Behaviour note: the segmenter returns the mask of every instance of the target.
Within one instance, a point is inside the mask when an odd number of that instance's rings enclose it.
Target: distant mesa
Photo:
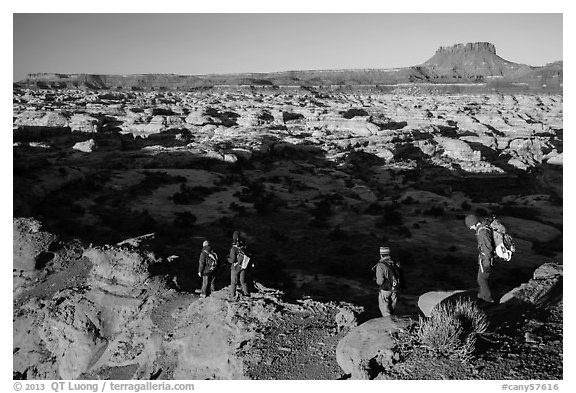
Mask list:
[[[108,75],[41,73],[29,74],[25,80],[15,83],[15,87],[25,87],[53,89],[64,88],[128,90],[190,90],[215,87],[224,88],[237,86],[260,88],[302,87],[324,86],[329,87],[353,87],[373,86],[377,87],[396,86],[406,84],[485,84],[489,90],[497,90],[504,87],[523,88],[531,90],[545,90],[561,91],[563,83],[563,61],[558,61],[539,67],[511,62],[498,56],[494,44],[487,42],[475,42],[444,47],[440,47],[432,57],[422,64],[409,67],[390,69],[308,70],[264,73],[193,75],[158,74],[133,75]]]
[[[425,62],[423,66],[430,68],[436,77],[451,78],[459,78],[481,80],[487,77],[518,77],[531,71],[533,67],[526,65],[514,63],[501,58],[496,53],[496,49],[493,44],[486,42],[476,42],[478,43],[459,44],[449,47],[440,47],[431,59]]]

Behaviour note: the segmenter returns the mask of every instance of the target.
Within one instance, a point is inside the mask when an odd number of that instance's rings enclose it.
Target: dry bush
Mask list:
[[[475,348],[477,336],[485,332],[488,326],[488,320],[486,314],[476,306],[476,304],[469,300],[458,300],[457,302],[441,304],[435,308],[429,318],[425,319],[420,318],[420,326],[418,332],[419,339],[423,346],[435,353],[450,357],[455,357],[465,361],[470,358]]]

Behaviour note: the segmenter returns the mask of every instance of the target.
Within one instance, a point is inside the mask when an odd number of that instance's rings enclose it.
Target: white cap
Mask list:
[[[390,253],[390,249],[389,247],[381,246],[380,249],[379,248],[381,254],[388,254]]]
[[[208,240],[205,240],[204,242],[203,240],[202,247],[210,246],[208,245],[210,244]]]

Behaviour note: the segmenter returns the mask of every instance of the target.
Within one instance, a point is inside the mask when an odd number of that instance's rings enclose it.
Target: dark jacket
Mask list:
[[[399,289],[400,279],[398,269],[390,258],[385,259],[381,259],[375,267],[376,269],[376,282],[381,290],[391,291],[395,291]]]
[[[211,259],[215,260],[217,265],[218,260],[218,256],[215,252],[211,250],[210,246],[204,247],[203,248],[200,254],[198,272],[203,275],[208,275],[214,273],[214,271],[210,271]]]
[[[234,242],[230,250],[230,253],[228,257],[228,262],[234,266],[242,263],[242,258],[239,257],[241,253],[249,256],[249,253],[247,252],[246,245],[242,243],[238,242]]]
[[[483,267],[490,267],[494,258],[495,248],[492,232],[492,230],[485,220],[480,225],[476,230],[476,234],[478,245],[479,257],[479,261]]]

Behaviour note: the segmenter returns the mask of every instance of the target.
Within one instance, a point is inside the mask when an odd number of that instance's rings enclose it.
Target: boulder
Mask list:
[[[533,279],[536,280],[548,279],[552,278],[556,278],[563,275],[563,265],[555,263],[547,263],[542,265],[535,270],[533,274]]]
[[[432,291],[425,293],[418,298],[418,306],[422,313],[426,317],[430,317],[433,310],[436,306],[446,301],[450,301],[455,300],[459,298],[475,298],[476,293],[475,291],[461,290],[454,290],[450,291]]]
[[[230,151],[238,157],[240,157],[245,160],[249,161],[252,157],[253,154],[251,150],[240,148],[234,148]]]
[[[470,161],[477,162],[481,161],[481,155],[480,151],[475,151],[471,148],[469,144],[462,140],[443,137],[435,137],[434,140],[438,143],[439,147],[443,150],[443,155],[458,161]]]
[[[87,114],[83,114],[77,113],[72,116],[69,123],[72,131],[82,132],[89,133],[93,133],[97,132],[102,126],[102,121],[98,119]]]
[[[310,121],[307,123],[308,127],[315,129],[324,130],[324,132],[338,134],[349,134],[358,137],[368,137],[373,135],[377,135],[380,130],[378,126],[370,122],[368,122],[366,118],[339,119],[331,119],[330,118],[317,121]]]
[[[177,365],[174,371],[174,378],[179,379],[246,379],[243,370],[243,361],[237,354],[237,350],[245,343],[249,342],[255,338],[254,326],[249,325],[244,315],[245,310],[237,305],[225,302],[226,290],[214,293],[209,297],[192,303],[179,319],[174,331],[175,339],[165,343],[166,350],[175,354]]]
[[[523,162],[531,166],[541,162],[544,155],[544,150],[550,151],[550,149],[546,146],[544,142],[539,139],[515,139],[510,142],[508,150],[514,155],[515,155]]]
[[[357,195],[362,201],[369,202],[374,202],[378,200],[377,196],[376,196],[372,190],[366,186],[362,185],[357,185],[352,188],[352,190],[356,196]]]
[[[527,282],[513,289],[500,298],[500,304],[510,305],[523,304],[527,304],[539,306],[556,303],[562,299],[563,291],[563,266],[555,263],[546,263],[537,268],[534,273],[533,278]]]
[[[229,153],[225,153],[223,156],[223,161],[229,163],[236,163],[238,159],[238,157],[234,154]]]
[[[394,158],[394,153],[388,149],[382,147],[378,149],[378,150],[376,153],[377,156],[383,159],[387,162],[389,162],[393,160]]]
[[[42,224],[34,218],[15,218],[13,221],[13,269],[31,271],[42,267],[53,255],[49,250],[52,243],[57,239],[55,235],[41,231]]]
[[[185,119],[185,122],[192,125],[196,125],[200,126],[208,124],[214,124],[215,120],[211,117],[204,114],[202,110],[198,110],[200,111],[191,111]]]
[[[393,333],[408,327],[413,321],[408,318],[403,318],[393,316],[389,317],[372,319],[352,329],[338,344],[336,350],[336,360],[346,374],[351,374],[351,379],[368,379],[373,378],[378,371],[393,366],[395,352],[394,348],[396,344],[393,337]]]
[[[563,153],[559,153],[548,158],[546,162],[550,165],[557,165],[562,166],[563,164]]]
[[[336,324],[339,331],[356,327],[358,324],[357,317],[360,312],[364,311],[363,307],[356,306],[346,303],[340,303],[339,310],[335,317]]]
[[[94,139],[89,139],[89,140],[81,142],[77,142],[73,147],[74,150],[76,150],[84,152],[89,153],[95,150],[97,145]]]

